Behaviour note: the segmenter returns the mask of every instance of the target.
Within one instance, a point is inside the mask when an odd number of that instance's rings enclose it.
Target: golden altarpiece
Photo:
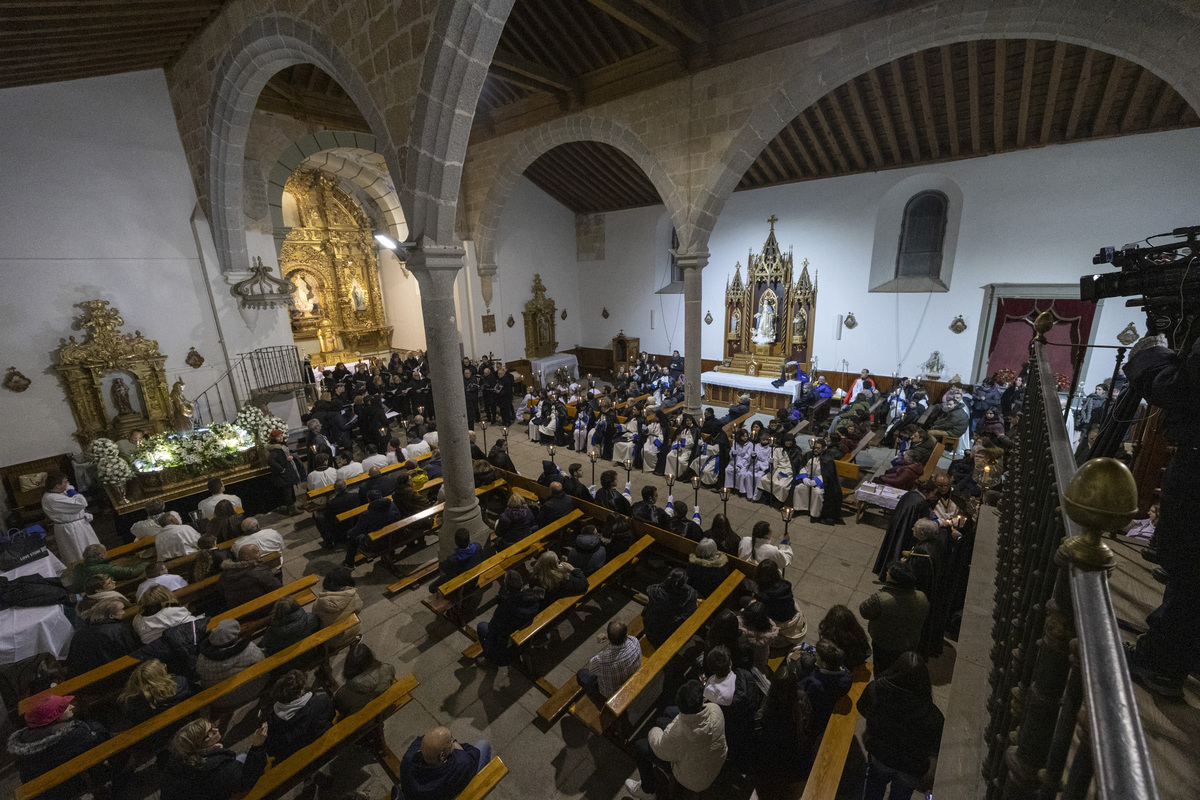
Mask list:
[[[356,201],[339,187],[335,178],[319,171],[299,170],[291,176],[284,190],[294,199],[300,224],[287,233],[280,256],[281,273],[296,286],[290,319],[295,340],[318,340],[321,353],[311,355],[314,365],[328,366],[340,361],[355,360],[359,355],[389,351],[393,327],[387,326],[381,296],[377,250],[370,222]]]
[[[795,361],[807,372],[810,366],[817,286],[809,276],[807,260],[803,261],[800,276],[793,283],[793,254],[781,252],[774,231],[775,217],[768,219],[771,229],[760,254],[748,253],[745,283],[742,279],[740,263],[736,265],[732,282],[727,283],[725,295],[724,371],[753,375],[777,377],[786,362]]]
[[[63,386],[77,426],[76,438],[84,449],[96,438],[122,439],[137,428],[149,434],[172,429],[172,404],[165,371],[165,356],[160,353],[157,341],[145,338],[139,330],[131,334],[121,331],[124,321],[118,309],[109,307],[109,301],[96,299],[79,303],[82,315],[72,328],[85,332],[81,342],[73,335],[61,340],[55,355],[55,369]],[[105,401],[106,388],[111,400],[111,405]]]
[[[523,313],[526,345],[525,355],[528,360],[553,356],[557,351],[558,344],[556,340],[555,321],[555,302],[546,296],[546,289],[539,274],[535,274],[533,286],[533,298],[527,302]]]

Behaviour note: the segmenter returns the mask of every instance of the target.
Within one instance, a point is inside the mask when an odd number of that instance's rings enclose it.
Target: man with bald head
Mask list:
[[[380,467],[374,466],[368,470],[368,477],[359,488],[360,497],[365,501],[368,494],[374,491],[384,496],[390,496],[396,491],[397,485],[396,478],[391,474],[385,474]]]
[[[236,557],[243,547],[250,544],[256,545],[262,553],[283,552],[284,543],[281,535],[273,529],[262,529],[256,518],[248,517],[241,522],[241,529],[244,535],[234,541],[231,547],[233,553]]]
[[[487,740],[481,740],[473,746],[457,742],[448,728],[439,726],[432,729],[416,739],[403,756],[400,769],[402,794],[405,800],[451,800],[459,795],[478,771],[491,760],[491,747]]]
[[[228,610],[256,599],[281,587],[282,583],[271,568],[262,562],[260,548],[254,544],[246,544],[241,547],[237,554],[236,560],[227,560],[222,563],[217,588]],[[270,612],[269,606],[264,612]]]
[[[550,494],[542,504],[536,519],[538,527],[544,527],[569,514],[574,508],[573,498],[564,491],[564,485],[558,480],[549,483]]]

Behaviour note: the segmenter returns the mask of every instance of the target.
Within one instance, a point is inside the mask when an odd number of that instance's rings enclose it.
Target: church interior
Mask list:
[[[926,796],[1191,798],[1200,776],[1200,637],[1192,631],[1192,666],[1166,695],[1129,676],[1119,640],[1133,648],[1176,574],[1144,558],[1178,445],[1153,399],[1135,406],[1108,459],[1087,456],[1151,321],[1131,291],[1081,296],[1081,278],[1116,271],[1124,253],[1185,237],[1195,256],[1200,200],[1186,179],[1200,169],[1200,5],[1192,0],[341,0],[188,0],[53,2],[0,3],[1,304],[7,369],[0,395],[4,586],[45,556],[54,604],[0,599],[0,698],[4,708],[0,785],[14,798],[465,798],[841,798],[890,797]],[[933,578],[947,617],[916,659],[942,728],[918,769],[887,764],[880,725],[880,597],[892,589],[885,552],[911,563],[918,516],[951,531]],[[718,697],[709,647],[724,613],[758,646],[746,619],[766,593],[759,531],[765,529],[796,616],[770,622],[776,638],[731,673],[759,683],[745,731]],[[845,608],[874,644],[796,752],[768,733],[788,681],[826,668],[826,621]],[[224,602],[225,565],[200,578],[201,540],[164,551],[172,526],[200,534],[217,519],[204,499],[235,497],[234,555],[249,534],[274,588]],[[546,603],[494,656],[488,633],[551,551],[568,561],[598,529],[611,554],[576,593]],[[274,751],[288,713],[348,688],[363,644],[392,681],[295,748]],[[207,621],[184,671],[146,639],[141,579],[162,563],[171,611]],[[732,544],[717,560],[728,574],[655,638],[649,610],[725,526]],[[122,600],[116,616],[146,646],[77,673],[70,658],[96,593]],[[679,732],[695,680],[724,726],[721,761],[655,751],[666,720]],[[195,721],[241,759],[238,786],[180,780],[178,741]],[[638,642],[638,666],[610,692],[584,684],[616,621]],[[263,645],[286,610],[328,605],[340,591],[358,604],[275,654]],[[129,679],[155,657],[189,690],[132,718]],[[228,630],[265,659],[222,683],[194,671]],[[60,761],[21,748],[50,725],[98,737]],[[428,780],[467,751],[480,759],[469,785],[415,787],[414,758]],[[381,500],[367,485],[421,496],[418,510],[364,525]],[[1200,272],[1186,273],[1168,294],[1195,321]],[[116,588],[76,581],[101,544]],[[958,404],[972,417],[965,432],[924,423]],[[1109,480],[1090,517],[1070,487]],[[540,520],[524,540],[504,538],[526,504]],[[619,556],[608,536],[624,509],[635,531]],[[549,518],[571,464],[582,492]],[[1086,541],[1105,559],[1075,561],[1059,540]],[[922,485],[953,480],[955,500],[919,497]],[[441,727],[454,737],[437,762],[426,750]],[[1165,331],[1176,352],[1196,341],[1172,323]],[[445,567],[474,547],[479,559],[463,573]],[[1105,670],[1093,627],[1119,659]],[[1101,716],[1100,685],[1123,699]],[[803,773],[767,779],[791,758]],[[1107,577],[1086,597],[1084,572]]]

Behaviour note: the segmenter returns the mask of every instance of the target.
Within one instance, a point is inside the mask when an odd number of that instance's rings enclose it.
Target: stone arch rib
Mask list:
[[[774,92],[754,110],[706,176],[681,234],[703,249],[724,206],[747,169],[787,123],[833,89],[878,66],[925,49],[969,40],[1015,38],[1055,40],[1102,50],[1143,66],[1169,83],[1192,107],[1200,109],[1200,48],[1184,48],[1176,36],[1129,38],[1128,31],[1145,27],[1150,18],[1160,30],[1191,31],[1190,39],[1200,46],[1195,20],[1165,0],[1149,0],[1145,3],[1121,7],[1076,5],[1068,14],[1050,13],[1048,2],[1033,4],[1004,0],[983,15],[940,3],[932,11],[920,9],[858,26],[852,47],[837,47],[801,64],[782,80]],[[1152,14],[1143,5],[1158,8]]]
[[[615,147],[634,160],[651,181],[667,209],[672,222],[678,230],[687,218],[687,207],[673,180],[657,158],[632,129],[607,117],[584,114],[547,123],[523,139],[498,159],[502,165],[494,176],[483,204],[476,230],[480,274],[489,274],[495,271],[496,241],[503,208],[526,169],[543,154],[560,145],[578,141],[594,141]],[[680,234],[681,247],[686,247],[687,240]]]
[[[250,121],[258,97],[269,78],[282,69],[300,63],[311,63],[330,75],[346,91],[366,120],[375,140],[375,147],[384,157],[393,176],[400,177],[398,152],[375,102],[361,77],[341,51],[324,32],[289,15],[277,14],[258,19],[232,38],[223,62],[215,74],[216,87],[209,124],[209,140],[207,188],[217,248],[223,271],[241,271],[249,267],[244,220],[243,160]]]

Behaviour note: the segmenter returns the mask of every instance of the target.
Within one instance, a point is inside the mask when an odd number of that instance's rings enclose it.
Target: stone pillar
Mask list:
[[[701,375],[702,371],[701,354],[702,328],[702,269],[706,266],[709,256],[708,251],[698,251],[690,253],[676,253],[677,261],[684,273],[685,331],[683,355],[685,359],[685,411],[699,420],[701,412]]]
[[[415,275],[420,286],[431,386],[435,406],[439,446],[442,456],[443,477],[446,500],[444,518],[439,537],[439,557],[444,560],[454,551],[453,534],[459,527],[471,529],[473,540],[484,544],[488,531],[481,517],[478,500],[474,493],[474,483],[466,416],[466,403],[459,352],[460,337],[457,325],[453,282],[462,266],[465,252],[461,247],[425,246],[414,245],[407,252],[406,266]]]

